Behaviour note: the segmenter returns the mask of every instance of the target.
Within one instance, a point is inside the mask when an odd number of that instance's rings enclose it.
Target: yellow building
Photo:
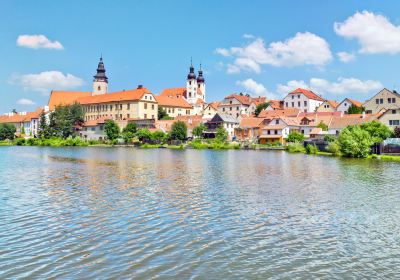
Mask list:
[[[174,118],[180,116],[194,115],[194,111],[193,106],[189,104],[185,97],[186,89],[182,88],[173,88],[169,89],[165,89],[159,96],[156,96],[156,100],[159,106],[165,109],[165,110],[169,116]]]

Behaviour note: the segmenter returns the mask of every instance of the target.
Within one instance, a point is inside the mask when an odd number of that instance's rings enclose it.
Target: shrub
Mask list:
[[[203,143],[200,141],[194,140],[196,141],[192,141],[189,145],[195,149],[206,149],[210,146],[207,144]]]
[[[400,138],[400,127],[396,127],[394,130],[394,137],[396,138]]]
[[[216,133],[216,140],[220,142],[223,142],[227,141],[228,137],[228,132],[226,131],[222,125],[221,125],[217,128]]]
[[[286,148],[287,151],[291,153],[305,153],[306,151],[304,147],[301,143],[295,142],[297,143],[292,143],[288,144],[288,146]]]
[[[360,126],[361,128],[362,129],[368,132],[372,138],[373,143],[374,142],[381,142],[386,139],[392,136],[392,131],[385,125],[381,123],[376,121],[372,121],[372,122],[365,123]]]
[[[198,137],[202,137],[203,132],[206,128],[206,127],[202,122],[200,125],[194,128],[192,132],[193,136]]]
[[[296,131],[293,131],[288,135],[287,142],[294,143],[303,142],[304,140],[304,135]]]
[[[171,140],[179,140],[184,141],[187,137],[187,127],[185,123],[181,121],[176,121],[178,122],[174,122],[171,128],[170,137]]]
[[[335,154],[335,156],[340,154],[340,148],[337,142],[335,140],[334,142],[330,142],[327,147],[328,148],[326,148],[328,152],[332,153],[334,156]]]
[[[345,156],[350,157],[367,157],[370,152],[370,148],[373,143],[373,140],[370,134],[365,130],[364,130],[359,126],[349,126],[343,130],[340,135],[338,139],[338,144],[340,148],[340,152]]]
[[[326,125],[322,120],[318,125],[317,127],[322,129],[324,131],[328,131],[328,125]]]
[[[133,135],[135,135],[137,132],[137,124],[132,122],[130,123],[128,123],[125,128],[124,128],[122,132],[124,133],[128,133],[129,132]]]
[[[25,139],[23,138],[18,138],[14,140],[14,144],[18,146],[23,146],[25,143]]]
[[[332,135],[328,134],[324,136],[324,141],[328,142],[332,142],[336,141],[336,137]]]
[[[136,136],[137,134],[138,139],[142,142],[147,142],[151,139],[152,135],[152,133],[146,128],[142,129],[141,129],[137,132]]]
[[[118,138],[119,137],[120,129],[118,125],[115,121],[111,120],[107,120],[104,127],[106,135],[109,140],[114,140]]]
[[[13,140],[15,136],[16,129],[14,125],[5,123],[6,124],[0,124],[0,140],[4,140],[8,139],[9,140]]]
[[[314,144],[308,144],[306,147],[306,153],[309,154],[317,154],[319,150],[318,149],[316,145]]]
[[[168,136],[167,134],[160,130],[158,130],[154,132],[151,135],[151,140],[153,140],[159,143],[163,143],[167,140]]]

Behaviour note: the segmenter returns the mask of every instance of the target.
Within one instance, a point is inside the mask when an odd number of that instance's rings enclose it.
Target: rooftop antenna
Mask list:
[[[191,66],[193,66],[192,60],[192,56],[191,59]]]

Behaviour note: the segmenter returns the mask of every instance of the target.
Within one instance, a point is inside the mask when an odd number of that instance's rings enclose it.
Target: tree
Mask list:
[[[50,137],[49,125],[48,125],[46,116],[45,112],[42,112],[40,115],[38,127],[38,134],[39,138],[46,138],[46,139]]]
[[[151,141],[152,133],[146,128],[142,129],[141,129],[137,132],[136,136],[137,134],[138,139],[142,142],[148,142],[150,139]]]
[[[258,117],[258,116],[262,110],[266,109],[269,106],[269,102],[265,102],[265,103],[258,104],[256,107],[255,112],[255,116]]]
[[[17,110],[16,109],[12,109],[12,113],[14,114],[18,114]]]
[[[185,123],[181,121],[176,121],[178,122],[174,122],[171,128],[170,137],[170,139],[175,140],[179,140],[184,141],[187,137],[187,127]]]
[[[336,137],[332,135],[328,134],[324,136],[324,141],[328,142],[332,142],[336,141]]]
[[[400,138],[400,127],[396,127],[394,130],[394,137],[396,138]]]
[[[24,124],[21,129],[21,135],[25,135],[26,131],[25,130]]]
[[[167,139],[167,134],[160,130],[158,130],[156,131],[151,134],[151,140],[153,140],[159,143],[162,143],[166,141]]]
[[[348,108],[347,113],[350,114],[360,114],[364,112],[365,110],[365,108],[361,106],[362,107],[359,107],[353,104],[350,104],[352,105]]]
[[[125,128],[124,128],[122,132],[124,133],[128,133],[129,132],[133,135],[135,135],[137,132],[137,124],[133,122],[129,123],[128,123]]]
[[[118,138],[119,137],[120,129],[118,125],[115,121],[111,120],[107,120],[104,127],[106,135],[109,140],[114,140]]]
[[[287,140],[287,142],[295,143],[298,142],[303,142],[304,140],[304,135],[296,131],[293,131],[289,133]]]
[[[159,106],[158,109],[158,119],[161,120],[172,120],[173,118],[169,116],[167,112],[163,107]]]
[[[328,131],[328,125],[326,125],[322,120],[318,125],[317,127],[322,129],[324,131]]]
[[[227,141],[228,137],[228,133],[222,125],[220,125],[216,130],[216,140],[220,142],[224,142]]]
[[[60,106],[56,107],[54,111],[50,113],[49,118],[49,137],[53,136],[57,137],[61,137],[65,139],[71,136],[75,136],[75,126],[80,125],[84,122],[84,111],[82,106],[78,103],[73,103],[75,104],[64,106]]]
[[[201,124],[194,128],[192,132],[193,136],[198,137],[198,138],[202,137],[203,133],[206,128],[206,127],[202,122]]]
[[[343,130],[339,136],[338,141],[339,148],[341,153],[345,156],[350,157],[366,157],[369,155],[371,148],[372,143],[373,145],[373,140],[370,134],[365,130],[364,130],[359,126],[349,126]]]
[[[0,140],[4,140],[8,139],[9,140],[13,140],[15,136],[16,129],[14,125],[5,123],[6,124],[0,124]]]
[[[377,121],[373,121],[371,122],[365,123],[360,126],[361,128],[362,129],[368,132],[372,138],[372,141],[375,143],[381,142],[386,139],[392,136],[392,131],[385,125]]]

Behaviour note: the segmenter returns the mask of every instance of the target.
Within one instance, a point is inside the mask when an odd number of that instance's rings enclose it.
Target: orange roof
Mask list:
[[[287,125],[281,124],[277,125],[267,125],[262,128],[263,129],[282,129],[286,127],[287,127]]]
[[[251,98],[243,95],[233,94],[230,95],[224,98],[229,99],[234,98],[238,100],[241,103],[245,105],[250,105],[251,101]]]
[[[255,103],[255,105],[259,105],[260,104],[265,103],[267,102],[267,98],[265,97],[258,97],[256,98],[251,98],[251,103]]]
[[[27,112],[27,113],[23,115],[17,114],[12,115],[14,116],[8,116],[6,115],[0,116],[0,123],[16,123],[29,122],[33,119],[38,119],[43,111],[43,109],[42,108],[38,108],[36,111],[32,112]]]
[[[241,119],[240,124],[239,126],[243,128],[256,127],[261,127],[259,126],[263,123],[264,119],[255,117],[245,117]]]
[[[321,101],[324,101],[324,99],[313,92],[312,91],[300,88],[297,88],[297,89],[289,93],[290,94],[299,94],[299,93],[303,94],[310,99]]]
[[[202,99],[198,98],[196,102],[197,105],[205,104],[205,103]]]
[[[103,124],[110,118],[105,117],[101,117],[103,118],[100,118],[96,120],[91,120],[87,121],[82,125],[87,127],[90,126],[95,126],[99,124]]]
[[[347,98],[351,103],[358,107],[360,107],[364,104],[363,103],[353,99]]]
[[[95,104],[113,102],[123,101],[127,101],[140,100],[143,96],[145,94],[151,92],[147,89],[145,88],[141,88],[139,89],[127,90],[116,92],[98,95],[83,97],[78,99],[77,102],[78,102],[83,105],[90,104]]]
[[[220,102],[215,101],[210,103],[206,106],[208,107],[209,106],[216,110],[218,110],[218,105],[219,107]]]
[[[160,96],[177,96],[177,95],[186,97],[186,88],[168,88],[170,89],[165,89],[161,92]]]
[[[91,92],[79,92],[59,91],[51,91],[49,102],[48,101],[49,110],[54,110],[56,106],[66,105],[70,105],[77,101],[79,99],[83,97],[86,97],[91,96]]]
[[[337,108],[339,104],[338,102],[331,100],[326,100],[324,101],[333,107],[333,108]]]
[[[270,107],[274,109],[274,110],[279,109],[283,109],[283,101],[279,100],[270,100],[268,101],[270,106]]]
[[[276,110],[262,110],[258,116],[258,118],[267,118],[269,119],[274,118],[279,116],[283,116],[294,117],[298,115],[300,111],[299,109],[295,108],[286,108],[288,109]]]
[[[330,125],[329,124],[329,128],[336,129],[341,129],[346,127],[350,125],[361,125],[359,124],[370,122],[377,119],[380,115],[381,114],[365,114],[364,118],[362,114],[351,114],[349,115],[337,116],[333,117],[333,118]]]
[[[192,107],[185,99],[183,96],[173,95],[159,95],[161,96],[156,96],[156,99],[159,105],[163,107],[171,107],[186,108],[191,109]]]

